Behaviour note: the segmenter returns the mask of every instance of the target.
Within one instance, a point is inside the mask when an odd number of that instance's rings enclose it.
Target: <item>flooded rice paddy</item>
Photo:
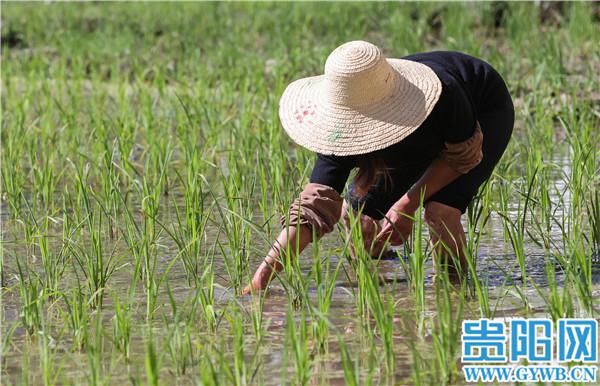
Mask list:
[[[597,99],[599,62],[597,7],[591,3],[569,4],[551,11],[536,4],[373,4],[260,4],[100,4],[2,5],[2,159],[1,384],[132,384],[179,385],[382,384],[423,385],[463,384],[460,359],[460,327],[463,319],[486,317],[507,320],[516,317],[597,317],[600,303],[600,106]],[[426,227],[418,220],[411,240],[394,260],[350,259],[345,234],[336,230],[309,248],[263,294],[238,296],[278,233],[279,217],[302,189],[315,156],[291,144],[277,121],[277,100],[286,84],[297,77],[320,72],[327,53],[340,42],[361,37],[397,55],[436,49],[456,49],[486,58],[503,74],[515,98],[517,117],[514,136],[501,163],[462,219],[469,239],[469,272],[458,282],[434,269]]]

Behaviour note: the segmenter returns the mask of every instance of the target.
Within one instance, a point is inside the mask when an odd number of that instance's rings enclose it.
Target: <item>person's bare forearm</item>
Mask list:
[[[289,252],[288,258],[297,258],[297,254],[302,252],[312,239],[312,233],[310,228],[303,225],[297,227],[291,226],[287,229],[283,229],[269,251],[267,255],[256,271],[251,282],[242,292],[242,294],[247,294],[254,290],[263,290],[273,278],[275,274],[283,269],[282,259]]]
[[[442,159],[436,159],[427,169],[420,179],[407,191],[406,196],[410,201],[416,203],[417,207],[420,201],[420,197],[422,193],[424,202],[444,187],[460,176],[461,174],[450,167],[448,163]]]
[[[311,231],[309,227],[302,225],[298,227],[289,226],[289,229],[282,229],[277,239],[272,246],[263,262],[279,271],[284,267],[281,262],[282,252],[284,255],[287,250],[292,254],[296,253],[296,248],[298,245],[298,254],[302,252],[306,246],[311,242]]]
[[[400,245],[407,239],[411,232],[412,228],[412,217],[419,206],[422,193],[424,202],[441,189],[457,178],[461,174],[453,169],[443,159],[437,159],[430,165],[420,179],[397,201],[394,204],[386,214],[387,221],[381,229],[379,233],[376,237],[376,244],[375,251],[381,251],[389,240],[392,245]]]

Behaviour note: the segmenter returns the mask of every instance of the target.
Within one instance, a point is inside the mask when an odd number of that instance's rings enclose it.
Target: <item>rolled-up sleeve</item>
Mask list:
[[[288,224],[293,227],[298,224],[309,226],[319,238],[333,230],[335,225],[340,219],[343,200],[339,193],[333,188],[326,185],[315,183],[308,183],[304,188],[300,195],[291,205],[289,209],[289,216],[281,216],[281,224],[284,228]]]
[[[441,154],[441,158],[445,160],[450,166],[453,169],[459,173],[464,174],[468,173],[472,169],[480,163],[483,157],[482,149],[483,135],[478,122],[476,122],[476,126],[472,136],[463,142],[455,143],[446,142],[445,147]]]

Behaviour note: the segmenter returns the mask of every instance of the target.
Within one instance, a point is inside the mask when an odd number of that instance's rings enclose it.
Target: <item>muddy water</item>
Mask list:
[[[19,240],[20,227],[6,216],[8,208],[3,206],[4,287],[2,295],[3,340],[8,341],[2,360],[2,372],[8,384],[20,383],[21,374],[28,373],[25,383],[36,384],[42,383],[39,337],[28,337],[19,320],[21,309],[17,285],[15,259],[27,259],[27,252]],[[519,287],[525,292],[533,315],[545,315],[545,303],[530,283],[522,283],[521,271],[510,246],[505,240],[501,217],[492,214],[482,236],[478,256],[477,275],[489,287],[490,304],[498,304],[497,317],[512,317],[524,314],[522,301],[508,290],[512,287]],[[260,367],[253,383],[275,385],[293,381],[295,372],[293,360],[285,348],[288,305],[288,297],[280,284],[275,283],[268,294],[263,311],[265,337],[258,351]],[[404,384],[411,375],[411,356],[407,341],[415,338],[415,307],[405,273],[399,260],[381,261],[378,268],[383,279],[381,286],[392,286],[396,314],[394,320],[394,344],[397,380]],[[337,281],[328,317],[337,330],[341,332],[353,357],[362,358],[361,366],[366,368],[371,349],[365,338],[353,295],[356,285],[352,277],[346,277],[341,272]],[[87,353],[72,350],[68,329],[60,328],[66,324],[55,306],[48,300],[46,314],[53,366],[61,369],[59,383],[86,383],[89,372]],[[129,384],[131,379],[145,376],[144,364],[145,298],[140,286],[132,320],[131,360],[128,364],[117,354],[112,354],[110,340],[105,338],[102,373],[111,376],[110,384]],[[114,313],[113,295],[125,300],[125,294],[131,283],[131,265],[125,244],[106,239],[107,251],[113,250],[124,257],[120,268],[111,279],[102,314],[102,324],[107,338],[112,334],[111,320]],[[327,353],[318,355],[313,366],[313,383],[345,384],[338,345],[332,330]],[[248,312],[255,306],[252,298],[238,298],[229,286],[222,256],[218,252],[215,256],[215,292],[217,313],[228,312],[233,301]],[[531,240],[525,240],[527,278],[543,288],[547,285],[545,265],[550,254]],[[166,286],[162,285],[159,297],[157,316],[152,323],[154,334],[162,353],[166,353],[163,343],[169,339],[173,323]],[[168,274],[168,282],[173,297],[182,309],[196,294],[196,289],[188,285],[182,264],[176,263]],[[226,322],[222,321],[216,336],[200,330],[192,332],[192,339],[197,348],[211,340],[225,352],[225,357],[231,359],[232,334]],[[175,377],[168,355],[162,358],[161,384],[195,384],[198,375],[197,360],[203,350],[198,350],[195,361],[187,375]],[[158,272],[163,272],[176,254],[177,247],[164,235],[160,240]],[[433,284],[433,269],[429,260],[426,270],[426,315],[435,317],[435,295]],[[322,250],[329,250],[331,267],[335,267],[340,258],[335,251],[339,244],[337,235],[331,234],[322,240]],[[248,364],[252,363],[252,353],[255,347],[251,329],[248,325],[245,351]],[[464,317],[479,317],[477,303],[473,300],[465,312]],[[312,265],[307,251],[301,261],[302,270],[306,276]],[[600,271],[596,269],[594,275],[594,296],[600,296]],[[557,264],[555,271],[557,283],[561,286],[565,277]],[[425,332],[425,341],[419,346],[424,350],[431,349],[431,337]],[[76,277],[68,272],[62,282],[75,284]],[[309,288],[309,298],[316,302],[317,292],[314,286]],[[555,228],[551,237],[559,241],[563,235]],[[556,191],[563,191],[562,181],[556,180]],[[63,235],[56,233],[53,243],[58,243]],[[344,267],[350,271],[347,261],[342,257]],[[216,229],[208,229],[208,234],[216,235]],[[562,202],[568,205],[568,197],[561,197]],[[257,257],[251,269],[261,260]],[[559,202],[559,197],[553,197],[553,201]],[[508,208],[516,211],[517,205]],[[302,316],[295,314],[297,320]]]

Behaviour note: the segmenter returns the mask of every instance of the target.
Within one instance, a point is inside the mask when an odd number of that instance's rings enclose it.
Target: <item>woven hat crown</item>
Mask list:
[[[413,60],[403,59],[387,59],[378,47],[365,41],[352,41],[339,46],[327,57],[324,74],[295,80],[287,86],[280,100],[279,115],[284,129],[296,143],[318,153],[343,156],[365,154],[388,147],[402,140],[415,131],[425,120],[437,102],[442,90],[441,82],[433,70],[426,65]]]
[[[395,73],[378,47],[365,41],[351,41],[340,46],[333,51],[327,59],[325,66],[323,90],[325,98],[330,103],[357,108],[370,105],[380,101],[390,94],[394,87],[396,80]]]

